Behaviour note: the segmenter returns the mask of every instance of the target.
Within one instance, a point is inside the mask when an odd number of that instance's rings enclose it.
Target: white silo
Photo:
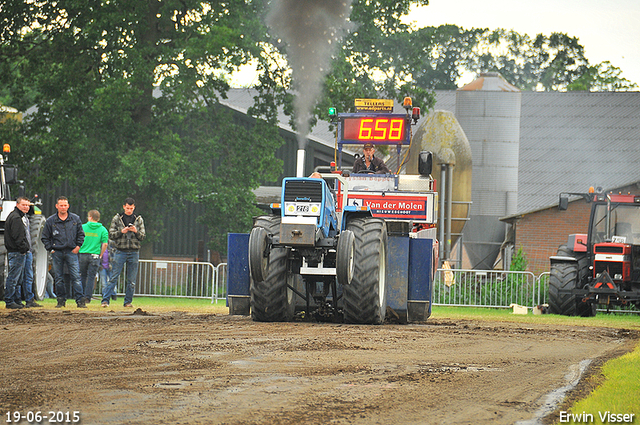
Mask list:
[[[475,80],[456,91],[456,117],[468,138],[471,149],[473,163],[472,202],[469,222],[465,228],[463,240],[466,253],[473,269],[492,269],[505,235],[505,225],[498,218],[517,213],[519,141],[521,102],[521,91],[509,83],[498,73],[483,73]]]

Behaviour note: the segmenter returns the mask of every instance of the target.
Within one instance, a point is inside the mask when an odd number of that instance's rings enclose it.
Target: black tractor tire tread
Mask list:
[[[288,248],[271,248],[269,253],[268,272],[264,281],[256,281],[252,279],[250,288],[251,310],[251,316],[254,321],[267,322],[289,321],[293,319],[295,308],[295,296],[293,302],[289,297],[289,290],[287,286],[289,272],[287,271]],[[261,227],[274,236],[279,236],[280,228],[280,216],[260,216],[254,223],[254,227]]]
[[[266,259],[263,254],[266,247],[266,239],[267,235],[266,231],[263,227],[255,226],[250,233],[249,242],[249,268],[251,277],[255,280],[261,281],[265,279],[267,275],[266,267],[268,264]]]
[[[337,246],[336,253],[336,276],[338,284],[342,285],[346,285],[350,283],[350,279],[353,274],[354,264],[353,257],[355,249],[354,248],[355,238],[353,234],[350,230],[345,230],[340,235]]]
[[[381,303],[379,294],[380,284],[379,279],[380,267],[384,267],[386,273],[387,249],[387,234],[385,221],[377,218],[367,217],[350,219],[346,227],[354,233],[355,241],[355,249],[354,258],[355,268],[351,283],[343,287],[344,301],[344,319],[346,323],[367,324],[380,324],[384,321],[386,312],[386,294],[382,294],[383,303]],[[386,277],[383,276],[384,281],[383,287],[386,292]]]
[[[594,306],[584,303],[576,295],[560,292],[579,288],[583,279],[588,271],[588,256],[584,253],[576,253],[568,249],[565,244],[559,247],[557,255],[576,258],[577,262],[561,262],[553,263],[550,270],[549,285],[549,308],[551,313],[569,316],[592,316],[596,313]]]

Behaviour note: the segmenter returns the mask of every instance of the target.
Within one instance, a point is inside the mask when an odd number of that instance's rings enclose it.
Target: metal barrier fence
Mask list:
[[[227,292],[228,286],[228,267],[227,263],[221,263],[215,267],[214,290],[212,296],[212,303],[216,302],[219,299],[226,299],[228,294]]]
[[[532,307],[548,303],[549,272],[544,272],[537,276],[530,272],[503,271],[493,270],[445,269],[438,269],[434,281],[434,305],[449,306],[462,306],[508,308],[512,303],[528,307]],[[627,306],[615,306],[608,309],[598,307],[597,312],[621,312],[635,314],[640,314],[640,310],[632,305]]]
[[[136,283],[135,295],[158,297],[177,297],[210,299],[214,302],[221,298],[226,298],[227,263],[221,263],[215,267],[212,263],[202,262],[171,261],[157,260],[146,260],[140,259]],[[116,290],[117,294],[124,294],[126,283],[126,266],[118,280]],[[96,294],[101,292],[100,285],[96,285]]]
[[[434,278],[433,305],[455,306],[493,307],[495,308],[508,307],[512,304],[531,306],[544,304],[547,291],[543,287],[544,283],[531,272],[521,272],[486,270],[454,269],[438,269]]]
[[[433,305],[448,306],[460,306],[506,308],[513,304],[531,307],[547,303],[549,272],[544,272],[537,276],[530,272],[489,270],[455,269],[438,269],[434,277],[433,298]],[[228,271],[227,263],[221,263],[215,267],[212,263],[200,262],[168,261],[154,260],[140,260],[135,295],[166,297],[203,298],[210,299],[212,303],[227,297]],[[118,294],[124,294],[127,270],[123,270],[116,289]],[[640,310],[632,306],[614,309],[630,313],[640,313]],[[99,294],[101,289],[98,283],[95,293]],[[605,308],[597,311],[607,311]]]

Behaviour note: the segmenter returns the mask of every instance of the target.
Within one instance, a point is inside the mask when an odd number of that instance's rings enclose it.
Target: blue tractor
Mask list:
[[[388,312],[401,322],[426,320],[431,310],[431,281],[437,260],[435,234],[437,196],[431,176],[431,153],[425,151],[420,157],[420,175],[411,176],[392,174],[351,174],[339,167],[331,172],[304,177],[287,178],[283,179],[280,203],[271,204],[271,214],[255,218],[247,245],[229,249],[229,305],[231,314],[250,314],[255,321],[289,321],[295,318],[313,318],[317,320],[364,324],[382,324]],[[402,144],[410,141],[411,114],[363,113],[337,115],[338,145],[379,142],[383,131],[390,143]],[[240,279],[234,270],[242,269],[243,260],[238,261],[235,254],[245,254],[250,276],[248,288],[237,291],[234,281]]]
[[[285,321],[293,319],[296,309],[296,295],[304,302],[305,312],[313,311],[317,318],[342,319],[349,323],[379,324],[384,320],[386,308],[386,280],[388,248],[386,222],[382,219],[373,217],[367,207],[345,206],[342,211],[337,211],[337,201],[324,178],[287,178],[283,180],[282,203],[273,206],[273,215],[257,217],[249,237],[249,266],[252,278],[251,291],[251,314],[254,319],[260,321]],[[338,174],[324,177],[334,177],[344,181]]]

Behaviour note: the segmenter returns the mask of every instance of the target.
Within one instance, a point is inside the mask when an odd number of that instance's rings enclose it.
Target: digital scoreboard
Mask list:
[[[405,121],[404,117],[395,118],[383,117],[362,117],[358,118],[346,118],[343,122],[343,140],[355,140],[361,142],[402,143],[406,138]]]
[[[340,119],[340,138],[342,143],[353,143],[360,144],[367,143],[400,145],[409,143],[409,134],[408,127],[410,123],[404,115],[394,114],[379,114],[364,116],[361,114],[344,114]]]

